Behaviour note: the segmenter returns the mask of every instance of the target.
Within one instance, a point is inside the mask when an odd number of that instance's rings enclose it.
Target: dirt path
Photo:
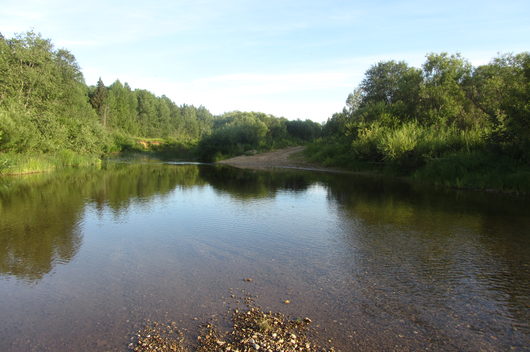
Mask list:
[[[240,156],[220,161],[219,163],[245,168],[255,168],[278,167],[289,167],[307,165],[301,154],[305,147],[301,146],[291,147],[274,151],[248,156]]]
[[[319,165],[308,162],[301,153],[306,148],[303,146],[296,146],[250,156],[240,156],[220,161],[219,164],[225,164],[241,168],[261,169],[266,168],[294,168],[298,169],[322,171],[335,172],[345,172],[337,169],[323,167]]]

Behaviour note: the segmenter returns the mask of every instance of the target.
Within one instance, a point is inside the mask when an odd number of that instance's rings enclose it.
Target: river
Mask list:
[[[530,344],[530,200],[514,196],[435,189],[379,178],[285,169],[253,171],[223,166],[146,162],[107,162],[99,169],[65,170],[47,174],[0,178],[0,351],[126,351],[130,336],[146,320],[175,320],[191,342],[200,322],[221,319],[230,304],[230,292],[257,295],[257,303],[266,310],[281,311],[293,317],[310,317],[322,340],[329,340],[341,351],[441,350],[446,351],[528,351]]]

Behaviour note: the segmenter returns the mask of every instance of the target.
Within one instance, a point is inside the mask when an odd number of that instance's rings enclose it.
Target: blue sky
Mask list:
[[[260,111],[293,119],[297,118],[324,121],[334,112],[341,110],[347,96],[361,81],[364,73],[370,66],[382,60],[404,60],[415,66],[420,66],[428,52],[459,52],[476,65],[486,63],[498,53],[530,51],[530,1],[307,1],[270,0],[250,1],[237,0],[153,1],[89,1],[79,4],[70,0],[27,1],[17,0],[0,0],[0,31],[6,37],[32,29],[51,39],[56,46],[67,48],[76,56],[88,84],[95,84],[99,76],[108,85],[118,78],[136,88],[148,89],[158,95],[165,94],[177,103],[203,105],[216,114],[234,110]]]

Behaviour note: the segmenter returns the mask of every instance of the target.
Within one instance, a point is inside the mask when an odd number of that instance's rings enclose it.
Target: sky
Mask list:
[[[94,85],[100,76],[107,86],[117,79],[135,88],[147,89],[158,95],[166,95],[178,104],[203,105],[215,114],[231,111],[258,111],[293,119],[310,119],[321,122],[342,109],[346,98],[360,83],[366,70],[378,62],[386,60],[403,60],[414,66],[421,66],[427,53],[460,53],[474,65],[486,64],[499,53],[517,53],[530,50],[530,1],[468,1],[464,0],[428,1],[360,1],[218,0],[128,1],[94,0],[78,3],[71,0],[0,0],[0,32],[6,37],[32,30],[51,40],[57,48],[67,48],[75,55],[88,85]]]

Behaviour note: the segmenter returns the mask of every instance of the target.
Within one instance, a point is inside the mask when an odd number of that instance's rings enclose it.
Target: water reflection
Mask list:
[[[135,202],[149,203],[153,197],[164,197],[175,190],[210,185],[217,191],[238,199],[271,198],[280,190],[286,190],[300,192],[306,190],[316,179],[300,172],[277,173],[235,169],[230,167],[215,167],[192,165],[165,165],[149,163],[119,163],[109,162],[100,169],[68,170],[51,174],[34,175],[0,179],[0,273],[10,275],[27,280],[38,280],[53,270],[54,265],[70,261],[75,255],[82,241],[79,229],[79,222],[86,205],[93,203],[98,210],[110,209],[118,216],[123,213]]]
[[[116,213],[125,212],[134,201],[147,202],[154,197],[163,197],[178,188],[186,188],[204,185],[196,165],[170,166],[155,164],[142,164],[108,163],[100,169],[69,170],[48,174],[0,178],[0,273],[31,282],[42,278],[45,274],[50,273],[57,264],[69,262],[75,256],[82,242],[79,227],[82,214],[88,204],[94,203],[97,209],[102,210],[107,207]]]
[[[234,198],[241,199],[271,198],[279,191],[285,190],[295,192],[302,192],[307,190],[312,184],[318,180],[317,176],[299,171],[290,171],[278,172],[262,170],[258,171],[249,169],[239,169],[227,166],[218,166],[216,167],[204,167],[200,169],[200,176],[219,192],[228,194]]]
[[[352,261],[351,272],[364,296],[365,310],[390,321],[404,320],[419,323],[410,330],[428,327],[438,335],[439,341],[447,341],[448,335],[461,341],[470,341],[470,334],[465,328],[490,332],[489,339],[496,339],[498,335],[512,335],[516,330],[530,331],[530,312],[527,307],[530,290],[530,214],[526,199],[515,199],[501,195],[439,191],[412,186],[406,183],[361,179],[351,182],[344,178],[339,177],[328,184],[329,196],[338,202],[344,230],[341,238],[348,247],[343,261]],[[490,349],[484,341],[474,341],[475,345]],[[507,326],[515,327],[513,331],[506,330]]]
[[[55,264],[68,262],[74,257],[81,243],[81,238],[78,231],[79,216],[84,204],[82,197],[67,184],[58,180],[53,180],[45,176],[33,176],[24,179],[10,178],[1,180],[0,193],[0,273],[16,276],[21,279],[31,281],[38,280],[51,271]]]
[[[300,309],[324,323],[344,325],[331,329],[346,351],[351,331],[359,332],[358,341],[372,341],[371,349],[391,349],[399,342],[402,349],[491,350],[523,346],[529,332],[530,262],[530,212],[527,199],[479,193],[440,191],[378,178],[288,170],[258,171],[202,165],[109,162],[100,169],[76,170],[24,177],[0,178],[0,279],[0,293],[5,298],[0,304],[0,315],[14,317],[0,326],[0,340],[7,339],[24,351],[24,341],[16,345],[18,326],[34,329],[35,336],[48,334],[49,314],[56,314],[55,326],[85,326],[64,336],[72,343],[88,330],[114,338],[109,327],[98,325],[103,319],[116,324],[118,331],[128,333],[131,327],[121,321],[140,319],[153,311],[193,314],[213,309],[207,299],[218,298],[247,274],[254,275],[265,300],[281,302],[281,295],[289,294],[295,304],[286,309]],[[10,277],[33,285],[13,285]],[[402,334],[404,343],[392,339]],[[42,308],[40,320],[34,316]]]

